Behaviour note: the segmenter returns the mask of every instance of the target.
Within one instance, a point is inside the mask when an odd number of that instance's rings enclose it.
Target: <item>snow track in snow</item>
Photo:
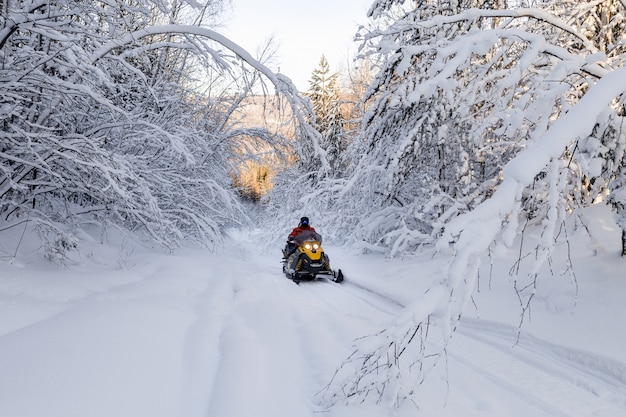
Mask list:
[[[624,417],[626,413],[626,365],[601,355],[565,347],[536,338],[522,330],[518,336],[519,329],[506,324],[475,319],[463,319],[456,331],[447,350],[450,368],[459,365],[471,371],[475,376],[489,381],[500,389],[508,391],[523,402],[534,406],[540,414],[552,417]],[[367,299],[369,304],[378,306],[379,310],[391,313],[394,309],[399,310],[402,303],[365,285],[351,282],[343,290],[358,298]]]
[[[335,309],[341,305],[346,305],[345,300],[354,300],[347,305],[363,304],[385,315],[390,317],[399,312],[402,306],[396,302],[379,294],[372,292],[366,288],[355,284],[349,281],[345,281],[339,284],[330,282],[320,281],[317,281],[304,284],[312,286],[309,291],[320,297],[324,303],[328,304]],[[340,297],[343,299],[342,304],[336,305],[331,300]],[[325,284],[331,285],[336,288],[331,289],[333,295],[329,301],[329,290]],[[347,314],[355,314],[350,311],[342,311]]]
[[[447,349],[447,355],[418,390],[417,408],[388,409],[385,404],[347,404],[328,409],[319,403],[322,391],[359,341],[384,329],[440,275],[438,261],[408,259],[403,261],[361,256],[333,248],[330,252],[345,264],[346,281],[340,284],[324,281],[294,284],[282,276],[278,250],[261,252],[257,240],[241,232],[219,255],[190,250],[169,257],[150,252],[133,254],[126,269],[118,269],[115,256],[97,265],[79,265],[73,270],[55,271],[45,267],[0,266],[0,309],[3,318],[0,327],[0,399],[2,416],[93,417],[288,417],[416,417],[626,417],[626,363],[620,350],[623,310],[622,262],[608,262],[616,271],[588,280],[579,305],[587,307],[582,314],[546,310],[534,316],[553,320],[540,328],[541,338],[523,328],[520,339],[513,319],[515,306],[501,302],[502,291],[495,290],[486,301],[500,301],[491,312],[494,321],[463,318]],[[590,333],[585,349],[577,349],[580,338],[572,337],[579,327]],[[548,334],[548,329],[562,330],[569,338]],[[607,263],[606,259],[597,259],[591,269]],[[597,333],[591,326],[599,323]]]
[[[301,416],[314,415],[314,394],[327,384],[334,371],[353,350],[353,342],[360,337],[375,334],[390,323],[412,296],[407,293],[398,293],[365,271],[351,273],[352,267],[345,268],[346,280],[339,284],[324,280],[294,284],[281,275],[280,264],[270,256],[257,256],[252,248],[241,247],[239,256],[251,260],[249,266],[238,266],[236,287],[229,303],[229,312],[219,337],[219,366],[214,378],[213,389],[206,394],[212,399],[207,411],[212,416],[248,415],[255,414],[265,416],[288,413]],[[426,381],[424,393],[442,397],[441,408],[434,407],[429,398],[426,409],[438,417],[458,416],[460,411],[465,417],[506,415],[501,404],[508,403],[517,412],[535,417],[623,417],[626,409],[626,365],[594,353],[570,348],[539,339],[522,330],[518,339],[518,328],[505,323],[463,318],[447,349],[447,369],[440,372],[443,376],[434,374],[432,384]],[[327,417],[352,416],[355,410],[325,410]],[[396,411],[398,417],[414,415],[413,409]],[[346,258],[345,262],[358,268],[358,258]],[[382,408],[375,407],[367,410],[386,413]],[[451,391],[447,400],[445,390]]]
[[[623,417],[626,409],[626,367],[621,363],[596,354],[564,347],[536,338],[522,331],[518,341],[517,336],[518,329],[504,324],[465,318],[458,329],[451,343],[449,353],[457,362],[474,369],[485,377],[496,380],[515,392],[522,393],[532,402],[545,405],[547,409],[568,417]]]

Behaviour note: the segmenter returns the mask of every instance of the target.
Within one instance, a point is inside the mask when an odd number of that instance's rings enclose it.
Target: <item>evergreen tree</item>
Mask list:
[[[319,67],[314,69],[309,83],[309,88],[307,95],[311,100],[313,105],[313,109],[316,116],[316,120],[319,131],[323,132],[327,130],[331,124],[333,109],[337,107],[337,103],[338,97],[336,89],[337,77],[339,76],[335,73],[331,73],[330,67],[328,62],[324,55],[322,55],[319,63]]]
[[[316,118],[316,126],[322,137],[321,147],[327,152],[327,157],[332,171],[335,177],[342,172],[341,162],[342,154],[345,149],[345,141],[343,125],[344,119],[341,113],[341,109],[337,83],[338,73],[331,73],[329,64],[324,55],[321,56],[318,68],[314,69],[309,84],[310,86],[307,95],[311,100]]]

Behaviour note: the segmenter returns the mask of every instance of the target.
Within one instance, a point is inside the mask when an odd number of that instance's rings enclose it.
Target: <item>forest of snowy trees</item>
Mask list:
[[[149,242],[169,248],[187,244],[215,247],[227,228],[247,223],[247,209],[237,188],[236,167],[259,158],[259,148],[272,155],[272,189],[258,202],[259,217],[280,236],[300,214],[312,216],[327,238],[395,256],[428,247],[455,254],[446,277],[420,301],[421,308],[407,311],[366,355],[357,385],[338,374],[336,382],[356,402],[379,390],[381,361],[389,371],[382,383],[390,385],[405,345],[421,341],[419,370],[437,358],[472,292],[480,255],[509,245],[532,224],[543,232],[531,251],[538,265],[549,259],[553,242],[566,235],[566,227],[585,227],[576,220],[577,209],[596,203],[611,204],[620,228],[626,231],[626,135],[624,123],[626,0],[492,1],[374,0],[357,37],[359,48],[350,88],[358,92],[363,78],[355,74],[372,74],[359,97],[338,94],[335,78],[323,57],[306,94],[298,92],[286,76],[272,72],[264,63],[267,56],[254,57],[216,31],[225,3],[221,0],[0,0],[0,233],[29,226],[38,232],[46,257],[58,263],[79,244],[80,230],[98,231],[104,241],[111,227],[143,236]],[[282,128],[243,123],[247,103],[260,92],[271,98],[262,106]],[[424,344],[437,305],[447,307],[435,317],[444,324],[440,344]],[[393,389],[399,399],[410,395],[400,386]]]
[[[173,247],[183,240],[212,247],[227,226],[247,221],[232,181],[232,167],[254,156],[253,148],[262,146],[278,155],[274,186],[265,205],[270,213],[307,211],[336,238],[395,254],[439,242],[448,223],[487,200],[502,182],[505,165],[531,144],[538,141],[606,75],[619,70],[624,59],[623,22],[624,3],[617,1],[568,1],[539,3],[375,1],[359,34],[360,55],[356,63],[374,74],[363,96],[353,101],[351,113],[336,111],[347,102],[336,93],[336,74],[330,74],[324,56],[311,78],[311,89],[303,99],[285,77],[275,74],[232,42],[210,29],[218,23],[224,6],[222,1],[197,2],[142,0],[121,2],[3,1],[1,11],[1,132],[0,231],[31,221],[51,252],[68,250],[76,244],[71,230],[82,225],[138,230],[159,244]],[[593,105],[594,118],[544,163],[528,172],[513,209],[526,222],[549,220],[555,225],[576,208],[604,199],[614,206],[621,226],[625,227],[622,168],[624,164],[622,91],[615,87],[612,97]],[[265,127],[241,124],[247,96],[260,87],[269,96],[277,95],[290,105],[291,138]],[[282,106],[267,105],[267,112],[278,112]]]
[[[377,65],[377,73],[363,99],[368,105],[360,130],[343,156],[349,163],[349,173],[339,181],[332,174],[309,204],[323,200],[322,211],[330,205],[343,214],[334,218],[330,229],[359,241],[397,253],[438,241],[446,225],[460,214],[468,212],[490,197],[502,181],[504,166],[531,143],[540,140],[558,119],[578,104],[584,94],[604,76],[621,67],[624,58],[622,2],[616,1],[589,2],[585,1],[537,3],[530,7],[508,7],[505,2],[388,2],[378,1],[370,11],[372,23],[359,34],[362,44],[361,55]],[[518,213],[527,221],[541,222],[553,208],[561,219],[576,207],[583,206],[607,197],[619,214],[624,204],[618,193],[623,181],[622,91],[617,87],[608,102],[593,103],[594,120],[570,137],[552,161],[527,173],[531,179],[520,192]]]
[[[313,112],[287,78],[272,73],[258,60],[210,28],[217,22],[223,6],[221,1],[196,2],[148,0],[110,2],[5,0],[0,5],[0,117],[2,125],[0,144],[0,232],[29,222],[38,232],[49,257],[58,260],[76,245],[76,231],[86,227],[98,227],[104,235],[112,227],[138,232],[159,245],[175,247],[183,241],[213,247],[227,226],[244,222],[246,217],[231,181],[231,168],[251,155],[244,150],[257,143],[276,149],[277,154],[285,153],[285,137],[263,127],[246,127],[240,123],[243,104],[254,86],[281,98],[293,108],[293,131],[309,143],[320,135],[309,126]]]
[[[445,356],[445,346],[470,299],[480,268],[480,256],[510,246],[531,225],[540,228],[540,236],[519,250],[521,259],[530,259],[532,273],[514,280],[524,319],[533,298],[541,264],[549,262],[555,242],[567,240],[568,228],[585,228],[577,215],[579,208],[604,201],[612,205],[622,231],[626,225],[624,207],[624,97],[626,78],[624,63],[624,3],[619,1],[571,1],[508,5],[504,2],[410,2],[377,0],[369,12],[372,23],[360,33],[363,55],[378,65],[378,72],[362,100],[369,102],[360,130],[344,156],[351,161],[349,174],[343,179],[329,178],[318,196],[342,215],[330,219],[333,229],[350,236],[351,242],[396,254],[435,244],[439,251],[453,250],[453,259],[444,275],[389,328],[362,344],[350,360],[360,362],[358,375],[337,373],[331,393],[341,392],[339,402],[383,401],[395,405],[412,396],[415,384],[405,381],[408,368],[413,370],[412,381],[422,381],[430,369]],[[576,279],[570,266],[564,266],[574,283]]]

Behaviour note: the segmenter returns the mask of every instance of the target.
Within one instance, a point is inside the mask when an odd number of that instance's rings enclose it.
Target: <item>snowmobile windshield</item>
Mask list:
[[[304,230],[301,232],[294,238],[298,246],[303,245],[301,244],[307,240],[315,240],[319,242],[320,244],[322,243],[322,239],[321,235],[320,235],[314,231],[310,230]]]

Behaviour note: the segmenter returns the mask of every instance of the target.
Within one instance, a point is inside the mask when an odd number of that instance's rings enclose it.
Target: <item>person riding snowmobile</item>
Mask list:
[[[286,276],[297,284],[303,281],[313,281],[319,278],[324,278],[340,284],[344,279],[341,269],[335,270],[331,269],[329,258],[321,247],[322,240],[322,236],[316,232],[314,228],[310,226],[309,217],[302,217],[297,227],[296,226],[288,236],[287,246],[283,250],[283,272]]]
[[[312,226],[310,226],[309,218],[305,216],[300,219],[298,226],[294,228],[287,238],[287,243],[285,248],[283,251],[284,258],[287,258],[294,252],[301,242],[307,239],[312,238],[316,240],[321,244],[323,238],[315,230]]]

